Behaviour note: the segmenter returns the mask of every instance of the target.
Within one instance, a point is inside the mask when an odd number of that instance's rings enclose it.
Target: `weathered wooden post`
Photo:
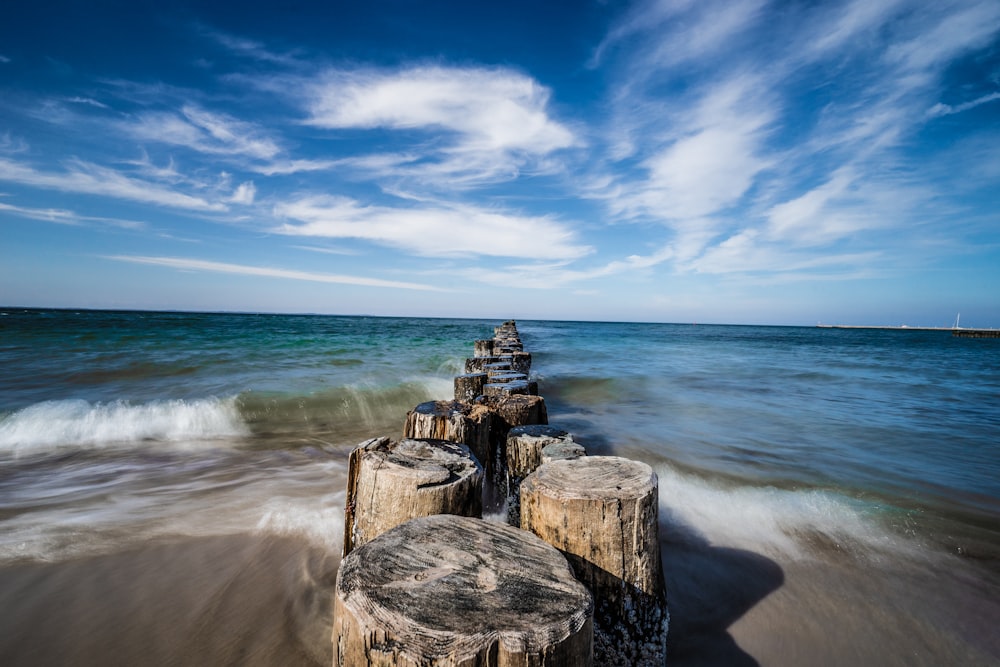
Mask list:
[[[664,664],[669,615],[666,604],[658,535],[658,484],[656,475],[647,464],[618,457],[599,456],[555,461],[544,464],[526,478],[521,486],[521,525],[556,547],[566,555],[576,575],[593,594],[595,603],[595,663],[600,665],[649,666]]]
[[[454,378],[454,396],[455,400],[466,403],[471,403],[479,396],[483,394],[483,389],[488,377],[486,373],[480,372],[459,375]]]
[[[541,451],[541,462],[542,464],[557,460],[575,459],[586,455],[586,449],[581,445],[571,440],[564,440],[549,444],[543,447]]]
[[[477,357],[492,356],[493,353],[494,339],[474,340],[474,356]]]
[[[486,468],[490,455],[490,434],[493,420],[490,411],[483,406],[455,401],[430,401],[418,405],[407,414],[403,432],[403,438],[436,439],[462,443],[468,446],[481,464]]]
[[[480,405],[486,406],[493,416],[490,428],[490,449],[488,461],[483,461],[486,476],[484,484],[484,507],[489,510],[500,509],[507,495],[506,441],[508,432],[515,427],[524,425],[547,424],[548,420],[545,402],[541,396],[501,392],[500,395],[485,395],[478,400]]]
[[[507,478],[506,488],[507,506],[507,520],[510,525],[520,526],[520,487],[523,479],[542,464],[542,450],[545,446],[560,442],[571,441],[571,437],[567,431],[549,425],[522,425],[510,429],[506,438],[505,455]]]
[[[336,581],[332,638],[334,667],[376,666],[441,667],[587,667],[592,665],[592,603],[590,594],[575,578],[560,552],[531,534],[502,524],[457,516],[430,516],[406,522],[356,549],[342,561]]]
[[[350,456],[345,514],[344,555],[387,530],[412,518],[436,514],[457,514],[471,516],[482,516],[482,469],[465,445],[439,440],[421,440],[405,439],[396,443],[383,436],[362,443]]]

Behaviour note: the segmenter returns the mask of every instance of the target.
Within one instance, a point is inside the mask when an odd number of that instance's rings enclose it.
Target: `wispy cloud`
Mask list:
[[[81,160],[67,161],[65,170],[57,172],[39,170],[27,165],[0,157],[0,181],[14,182],[34,187],[59,191],[104,196],[176,208],[200,211],[226,211],[224,204],[175,191],[158,184],[133,178],[114,170]]]
[[[253,203],[256,195],[256,187],[252,181],[248,181],[238,185],[230,199],[232,203],[243,205],[249,205]]]
[[[386,280],[357,276],[307,272],[295,270],[228,263],[185,258],[125,255],[112,255],[104,257],[109,260],[166,267],[186,271],[200,271],[312,282],[355,285],[372,287],[429,291],[448,291],[431,285],[417,283]]]
[[[1000,92],[995,92],[980,97],[965,103],[954,105],[949,105],[942,103],[937,103],[927,112],[929,117],[940,117],[964,112],[980,106],[1000,99]]]
[[[0,202],[0,212],[5,212],[20,217],[66,225],[75,226],[91,223],[96,223],[126,229],[144,229],[148,226],[144,222],[96,216],[82,215],[67,209],[47,208],[43,209],[13,205]]]
[[[296,236],[359,239],[397,248],[423,256],[444,257],[494,256],[539,259],[574,259],[588,254],[592,249],[576,242],[574,233],[570,227],[546,216],[525,216],[459,204],[435,207],[396,208],[387,206],[365,206],[352,199],[328,196],[312,196],[276,205],[275,215],[290,221],[274,229],[278,233]]]
[[[264,44],[255,40],[208,28],[203,26],[200,31],[203,35],[215,41],[229,51],[237,55],[257,61],[286,67],[297,66],[301,64],[301,52],[295,50],[284,53],[277,53],[270,49]]]
[[[550,117],[548,110],[550,91],[531,78],[514,70],[427,66],[390,70],[364,69],[328,71],[307,89],[306,107],[309,114],[308,123],[322,128],[366,130],[383,128],[403,132],[419,132],[416,140],[424,159],[419,166],[419,173],[445,179],[475,181],[504,180],[516,175],[521,168],[555,151],[579,145],[580,141],[568,127]],[[400,173],[398,162],[384,165],[390,173]]]
[[[138,140],[186,147],[195,151],[215,155],[242,156],[258,160],[270,160],[282,152],[276,141],[257,125],[237,119],[225,114],[209,111],[194,105],[184,105],[178,113],[159,111],[143,113],[123,125],[126,131]]]
[[[987,45],[1000,29],[1000,4],[981,0],[928,4],[910,0],[851,0],[844,3],[790,6],[779,11],[763,0],[739,0],[733,3],[654,1],[637,3],[609,33],[595,53],[593,65],[618,69],[605,148],[613,162],[605,173],[592,173],[583,194],[604,201],[617,219],[660,222],[674,233],[672,266],[680,270],[718,273],[762,271],[769,265],[782,274],[858,276],[861,263],[887,257],[878,250],[887,229],[918,236],[942,208],[930,204],[941,195],[929,166],[906,160],[907,143],[929,119],[961,112],[996,101],[1000,94],[988,93],[954,106],[938,102],[946,68]],[[848,238],[860,251],[844,253],[839,245]]]

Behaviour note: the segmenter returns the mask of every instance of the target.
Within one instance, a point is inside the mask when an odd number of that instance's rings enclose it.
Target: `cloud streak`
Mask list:
[[[69,160],[63,172],[44,171],[4,158],[0,158],[0,181],[14,182],[33,187],[67,192],[102,196],[195,211],[217,212],[226,210],[226,205],[199,197],[184,194],[157,184],[132,178],[114,170],[81,160]]]
[[[269,267],[263,267],[203,260],[173,257],[122,255],[111,255],[103,258],[115,261],[166,267],[186,271],[199,271],[312,282],[353,285],[370,287],[426,291],[448,291],[431,285],[410,282],[385,280],[358,276],[309,272]]]
[[[427,257],[473,257],[488,256],[539,259],[576,259],[593,252],[591,247],[577,243],[573,232],[569,227],[546,216],[523,216],[465,205],[453,204],[448,206],[401,208],[386,206],[365,206],[350,198],[327,196],[311,196],[279,204],[274,209],[275,216],[289,220],[273,230],[278,233],[294,236],[358,239],[396,248]]]

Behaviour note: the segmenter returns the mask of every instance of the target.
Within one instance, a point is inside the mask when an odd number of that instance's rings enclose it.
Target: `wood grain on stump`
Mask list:
[[[473,458],[466,445],[438,440],[421,440],[405,439],[398,442],[382,437],[367,441],[352,452],[350,459],[345,515],[344,555],[389,529],[412,518],[437,514],[456,514],[481,517],[483,475],[481,465]]]
[[[592,664],[592,603],[590,593],[575,579],[563,555],[530,533],[501,524],[457,516],[432,516],[411,520],[359,547],[342,561],[336,581],[332,640],[334,666],[525,667],[529,666],[586,667]]]
[[[593,594],[595,603],[595,663],[603,665],[664,665],[668,618],[658,536],[658,496],[656,475],[647,464],[622,458],[605,456],[553,461],[542,465],[521,484],[521,527],[533,532],[566,554],[577,576]]]
[[[493,420],[489,410],[482,406],[456,401],[428,401],[417,406],[407,414],[403,432],[403,438],[437,439],[466,444],[482,465],[486,466],[491,455],[490,440],[490,432]]]

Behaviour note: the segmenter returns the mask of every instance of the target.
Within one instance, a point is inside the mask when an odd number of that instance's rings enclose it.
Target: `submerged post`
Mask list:
[[[526,478],[521,486],[521,525],[562,551],[567,557],[577,577],[593,593],[595,604],[595,663],[602,665],[641,666],[662,666],[665,659],[668,618],[658,536],[658,484],[656,475],[647,464],[618,457],[601,456],[555,461],[544,464]]]

